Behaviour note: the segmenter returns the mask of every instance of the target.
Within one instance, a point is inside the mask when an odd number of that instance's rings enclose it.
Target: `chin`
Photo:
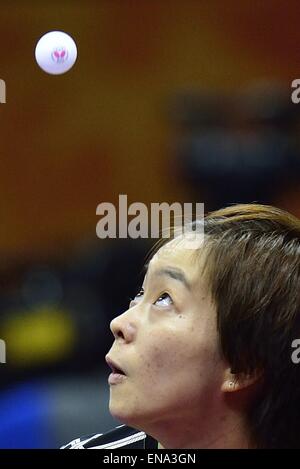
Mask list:
[[[110,403],[109,407],[109,411],[112,417],[120,421],[125,424],[129,425],[128,421],[130,420],[130,414],[128,414],[128,410],[122,409],[123,406],[117,406],[116,404],[112,404]]]
[[[141,415],[137,415],[133,413],[129,413],[127,408],[127,411],[123,409],[119,408],[118,409],[116,405],[110,405],[109,407],[109,411],[112,417],[117,420],[124,424],[138,429],[140,425],[144,425],[141,423],[145,421],[145,417]]]

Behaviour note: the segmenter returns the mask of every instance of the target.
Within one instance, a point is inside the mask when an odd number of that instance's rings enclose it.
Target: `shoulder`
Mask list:
[[[105,433],[99,434],[94,434],[76,439],[61,447],[61,449],[111,449],[124,447],[127,448],[145,448],[146,439],[149,438],[144,432],[125,425],[120,425]]]

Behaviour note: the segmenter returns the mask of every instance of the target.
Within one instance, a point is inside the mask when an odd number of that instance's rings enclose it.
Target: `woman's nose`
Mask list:
[[[120,339],[126,341],[124,342],[129,342],[133,340],[135,335],[136,327],[133,323],[133,322],[129,320],[129,318],[124,316],[124,314],[113,319],[110,324],[110,329],[115,339],[116,340]]]

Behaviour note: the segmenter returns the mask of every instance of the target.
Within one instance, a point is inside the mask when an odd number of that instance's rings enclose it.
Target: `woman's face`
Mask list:
[[[130,304],[129,309],[111,322],[111,329],[115,339],[108,356],[126,373],[126,377],[119,383],[110,385],[110,411],[113,416],[122,422],[137,428],[147,428],[147,424],[170,423],[176,421],[199,419],[204,418],[220,398],[222,381],[224,377],[225,365],[220,356],[216,326],[216,309],[210,297],[209,290],[200,274],[200,260],[196,260],[193,250],[185,249],[183,245],[171,241],[160,249],[151,260],[141,290]]]

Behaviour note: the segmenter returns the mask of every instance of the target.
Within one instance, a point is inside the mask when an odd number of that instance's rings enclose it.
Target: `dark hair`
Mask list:
[[[222,353],[235,373],[251,373],[262,369],[263,376],[259,392],[249,408],[248,417],[249,428],[257,448],[300,448],[300,366],[292,362],[292,341],[296,338],[300,338],[300,221],[289,213],[271,206],[255,204],[238,204],[209,213],[204,219],[204,242],[197,254],[204,251],[206,260],[204,268],[217,310],[217,323]],[[194,226],[203,221],[194,221]]]

